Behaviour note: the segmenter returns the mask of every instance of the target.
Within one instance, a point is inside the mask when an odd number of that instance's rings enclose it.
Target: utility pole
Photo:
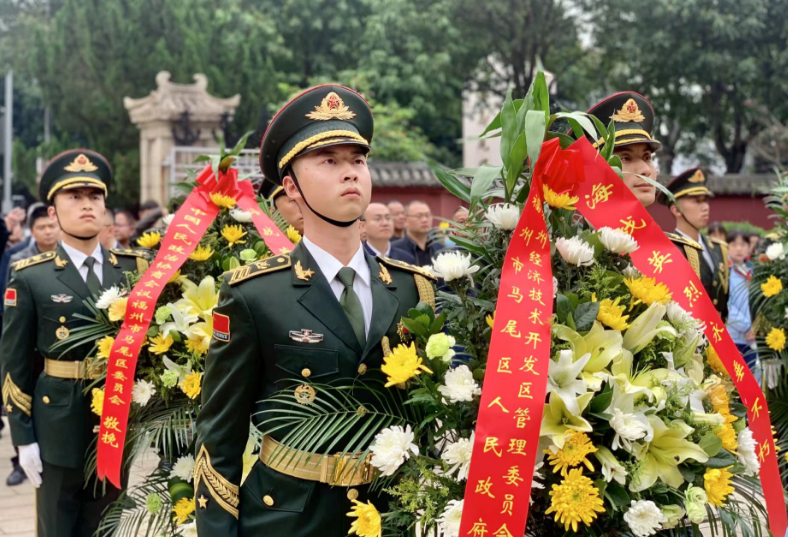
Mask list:
[[[3,182],[3,198],[2,209],[3,213],[8,213],[12,208],[11,194],[12,162],[13,115],[13,72],[9,70],[5,77],[5,98],[4,103],[5,107],[4,124],[4,159]]]

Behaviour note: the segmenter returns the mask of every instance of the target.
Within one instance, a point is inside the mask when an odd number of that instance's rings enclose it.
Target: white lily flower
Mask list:
[[[765,252],[765,255],[772,261],[779,259],[781,260],[785,258],[786,254],[785,249],[782,243],[776,242],[768,247]]]
[[[554,392],[558,393],[566,405],[568,410],[573,414],[578,414],[579,407],[575,396],[585,394],[587,390],[587,383],[583,380],[578,378],[583,369],[592,356],[589,352],[577,360],[574,360],[574,353],[570,350],[563,350],[559,352],[558,360],[551,359],[549,365],[547,393]]]
[[[185,313],[173,304],[171,303],[166,305],[171,307],[171,315],[173,320],[162,324],[160,328],[160,333],[165,337],[172,331],[178,332],[187,337],[190,337],[190,325],[198,321],[199,316]]]
[[[654,302],[651,306],[634,320],[624,335],[623,344],[624,348],[636,354],[644,348],[659,334],[668,334],[676,337],[677,333],[675,329],[666,322],[661,327],[659,325],[666,313],[666,306],[658,302]]]
[[[627,472],[624,466],[619,462],[608,448],[603,446],[597,446],[597,450],[594,454],[595,456],[602,466],[602,472],[606,482],[610,482],[614,480],[623,486],[626,482]]]

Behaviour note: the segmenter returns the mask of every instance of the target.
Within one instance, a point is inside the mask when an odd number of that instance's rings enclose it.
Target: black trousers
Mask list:
[[[37,528],[37,537],[92,537],[96,531],[107,507],[119,497],[120,491],[107,482],[105,495],[103,491],[102,483],[98,485],[94,493],[93,480],[86,489],[83,468],[69,468],[53,465],[43,461],[42,486],[36,492]]]

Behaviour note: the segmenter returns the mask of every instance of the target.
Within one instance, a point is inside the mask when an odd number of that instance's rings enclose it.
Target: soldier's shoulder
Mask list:
[[[666,235],[672,242],[692,247],[700,251],[703,251],[703,246],[697,242],[690,239],[681,235],[669,232],[665,232]]]
[[[47,252],[38,254],[12,263],[12,268],[17,272],[19,272],[30,267],[52,261],[57,258],[56,252]]]
[[[424,268],[401,261],[378,255],[377,260],[385,265],[394,269],[413,274],[417,274],[434,281],[436,278],[433,274]]]
[[[715,238],[709,237],[708,238],[710,242],[719,246],[722,248],[728,248],[728,242],[723,240]]]
[[[138,258],[149,259],[149,255],[147,252],[129,249],[110,249],[110,253],[111,253],[117,256],[128,257],[134,257]]]
[[[259,260],[247,265],[240,266],[224,273],[223,278],[230,286],[234,286],[251,279],[261,276],[278,272],[288,268],[292,266],[292,261],[289,255],[278,255]],[[300,265],[298,263],[297,270]]]

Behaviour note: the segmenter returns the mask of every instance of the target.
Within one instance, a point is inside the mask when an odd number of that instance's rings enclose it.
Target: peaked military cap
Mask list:
[[[278,112],[269,125],[263,137],[260,154],[260,164],[263,174],[267,180],[277,185],[281,185],[283,171],[298,157],[317,149],[336,145],[351,144],[361,146],[369,151],[373,133],[373,117],[369,105],[363,97],[352,89],[342,86],[329,84],[308,89],[297,96],[288,103]]]
[[[654,110],[649,100],[635,92],[628,91],[614,94],[594,105],[587,113],[596,117],[606,126],[612,121],[615,126],[615,146],[617,147],[641,143],[647,143],[653,151],[657,151],[661,147],[661,143],[651,137],[654,123]],[[604,138],[597,140],[592,140],[595,148],[604,145]]]
[[[264,180],[260,188],[259,194],[272,204],[278,196],[285,195],[284,188],[280,185],[267,180]]]
[[[45,202],[50,202],[58,191],[81,188],[95,188],[101,190],[106,197],[108,193],[108,186],[112,179],[112,168],[106,159],[98,153],[87,149],[73,149],[62,153],[52,158],[47,165],[42,175],[39,186],[39,199]]]
[[[707,181],[703,170],[699,167],[695,167],[687,170],[672,179],[665,187],[673,194],[676,199],[689,196],[701,196],[714,197],[713,193],[707,186]],[[660,192],[657,199],[658,202],[666,205],[670,204],[669,199],[664,194]]]

